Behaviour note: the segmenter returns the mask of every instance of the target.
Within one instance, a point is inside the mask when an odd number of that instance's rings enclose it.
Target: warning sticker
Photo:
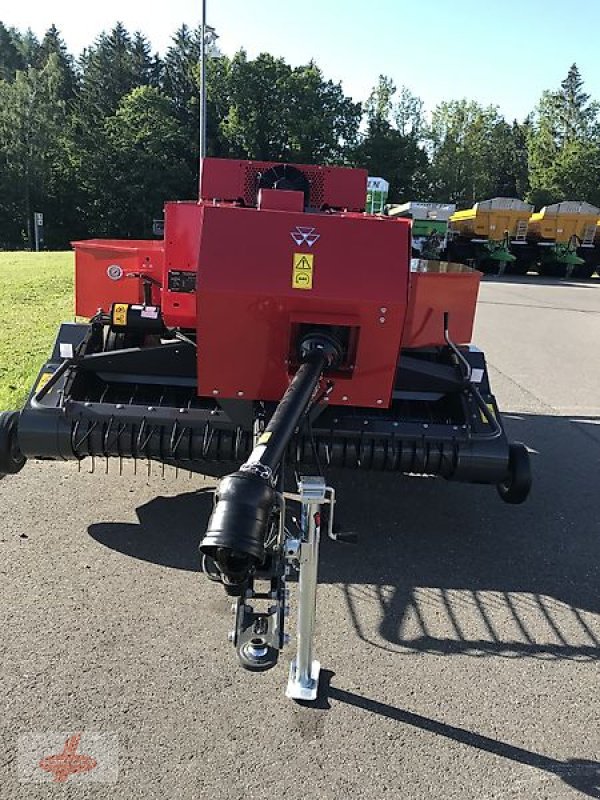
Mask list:
[[[266,444],[270,439],[272,435],[272,432],[264,432],[260,437],[257,442],[257,444]]]
[[[306,290],[311,290],[313,286],[313,276],[314,254],[294,253],[293,258],[292,288]]]
[[[127,322],[127,312],[129,304],[120,303],[116,303],[113,307],[113,315],[112,324],[115,326],[126,326]]]
[[[491,403],[486,403],[488,409],[490,413],[491,417],[496,418],[495,410],[493,404]],[[488,424],[489,424],[487,419],[485,415],[481,409],[480,411],[480,416],[483,423]]]
[[[35,392],[38,393],[48,382],[53,375],[53,372],[43,372],[41,375],[35,388]]]

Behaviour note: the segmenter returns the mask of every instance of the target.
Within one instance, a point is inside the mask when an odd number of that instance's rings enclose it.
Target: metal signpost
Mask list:
[[[34,227],[35,249],[36,252],[39,252],[41,246],[42,248],[44,243],[43,228],[44,220],[43,213],[39,212],[34,212],[33,216],[34,218]]]

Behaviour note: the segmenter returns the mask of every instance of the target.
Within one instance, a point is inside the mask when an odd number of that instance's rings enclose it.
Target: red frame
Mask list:
[[[204,205],[202,211],[198,305],[198,389],[199,395],[279,401],[288,384],[290,375],[291,330],[300,322],[358,327],[355,363],[347,375],[338,377],[329,401],[334,404],[380,407],[390,403],[407,307],[408,291],[409,221],[356,214],[314,214],[277,212],[222,205]],[[313,256],[313,285],[311,291],[292,288],[293,254]],[[312,245],[296,243],[291,235],[297,227],[314,228],[319,237]]]

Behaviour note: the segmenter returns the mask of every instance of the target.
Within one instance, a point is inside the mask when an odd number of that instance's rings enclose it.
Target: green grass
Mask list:
[[[73,319],[73,254],[69,252],[50,253],[0,252],[0,410],[19,408],[31,388],[43,363],[49,356],[60,322]]]

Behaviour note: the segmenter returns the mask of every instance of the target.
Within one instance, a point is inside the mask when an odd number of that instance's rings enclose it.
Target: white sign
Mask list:
[[[382,178],[378,177],[368,177],[367,187],[369,191],[376,191],[389,192],[389,182]]]

